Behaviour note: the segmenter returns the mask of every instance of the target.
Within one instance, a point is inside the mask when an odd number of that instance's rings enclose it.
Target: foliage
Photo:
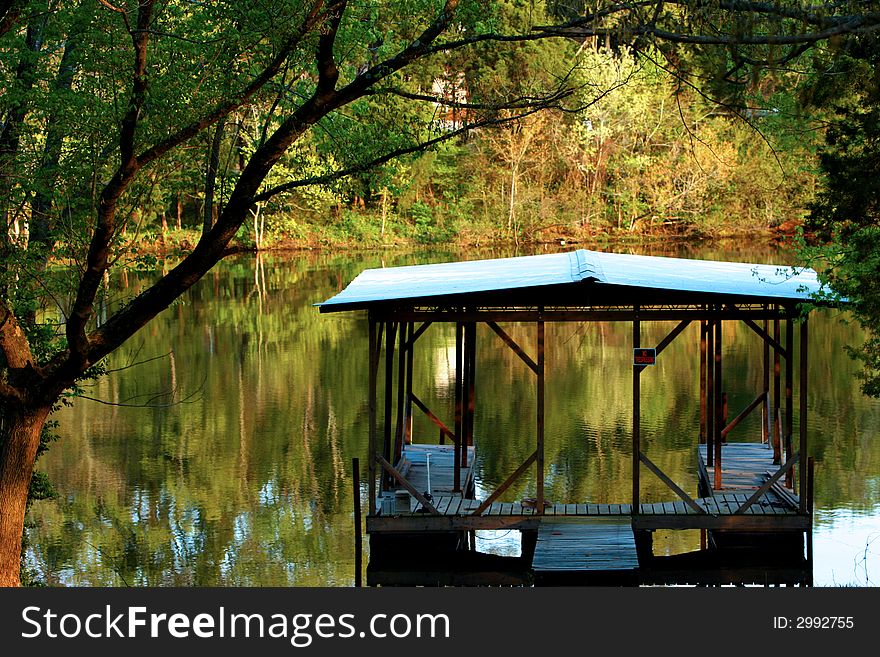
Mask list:
[[[806,91],[807,101],[827,107],[830,122],[821,154],[822,187],[812,206],[807,226],[813,240],[802,248],[805,258],[818,263],[817,268],[833,290],[835,300],[849,307],[867,333],[865,342],[849,347],[851,355],[862,363],[863,393],[876,397],[880,396],[880,241],[880,190],[875,182],[880,168],[880,80],[876,77],[880,60],[880,44],[875,37],[865,36],[852,41],[838,51],[817,59],[816,65],[835,74],[818,76]]]

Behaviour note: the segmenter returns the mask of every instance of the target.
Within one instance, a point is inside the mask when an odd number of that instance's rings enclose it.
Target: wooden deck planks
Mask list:
[[[575,518],[588,517],[613,518],[628,517],[631,512],[631,504],[604,504],[582,503],[580,504],[559,504],[547,506],[544,515],[551,518]],[[710,514],[727,516],[732,515],[747,501],[749,494],[727,492],[707,498],[698,498],[694,501]],[[640,513],[644,515],[659,515],[672,516],[697,515],[696,511],[681,500],[663,502],[645,503],[640,504]],[[441,515],[464,515],[473,512],[480,505],[480,500],[463,500],[457,496],[435,497],[434,503]],[[746,511],[744,515],[786,515],[795,513],[796,509],[777,498],[773,500],[762,499],[756,502]],[[483,512],[483,516],[508,516],[535,515],[536,511],[533,507],[525,507],[519,502],[496,502]]]
[[[434,499],[446,495],[461,494],[453,491],[454,477],[454,446],[448,445],[409,444],[404,446],[401,458],[397,464],[398,469],[414,487],[418,491],[426,493],[429,489]],[[465,490],[469,489],[473,481],[473,474],[474,448],[468,446],[467,467],[461,468],[460,478],[462,486]],[[428,458],[430,454],[430,487],[428,480]]]
[[[625,570],[638,569],[638,560],[633,532],[629,519],[624,517],[585,517],[580,522],[561,522],[543,521],[539,530],[532,566],[535,572],[559,572]]]

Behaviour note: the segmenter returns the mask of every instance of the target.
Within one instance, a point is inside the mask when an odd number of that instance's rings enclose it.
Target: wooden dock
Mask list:
[[[403,448],[401,457],[395,467],[417,491],[430,494],[433,499],[448,498],[462,499],[473,491],[474,481],[473,469],[474,449],[471,445],[467,450],[467,465],[460,468],[461,488],[457,492],[454,487],[454,466],[455,450],[453,445],[406,444]],[[417,512],[421,506],[418,501],[410,496],[410,511]],[[402,486],[397,486],[392,492],[407,493]]]
[[[720,490],[725,492],[754,491],[762,485],[768,477],[767,472],[777,470],[780,466],[773,463],[773,449],[769,444],[759,443],[731,443],[722,444],[722,486]],[[700,477],[708,484],[714,482],[715,470],[714,466],[707,465],[706,444],[698,445]]]
[[[398,466],[414,489],[428,491],[427,466],[430,458],[433,513],[411,498],[409,506],[395,507],[390,513],[381,511],[367,518],[367,531],[387,555],[388,541],[403,541],[400,546],[418,546],[396,550],[397,567],[376,563],[369,572],[369,581],[376,585],[423,584],[580,585],[628,585],[676,582],[746,583],[764,578],[777,583],[802,583],[810,580],[801,565],[788,563],[756,568],[752,562],[731,570],[728,564],[742,557],[739,552],[699,552],[667,558],[652,557],[650,532],[657,529],[701,529],[727,536],[775,536],[781,542],[810,528],[810,515],[801,513],[797,497],[778,483],[756,500],[750,499],[778,467],[772,464],[772,451],[761,444],[731,443],[723,446],[722,473],[724,488],[693,499],[693,506],[682,499],[640,503],[636,514],[629,503],[547,502],[541,514],[530,501],[496,501],[483,509],[481,500],[472,499],[474,449],[467,449],[467,467],[460,470],[469,493],[453,490],[453,447],[448,445],[406,445]],[[459,550],[448,553],[454,567],[436,555],[432,558],[444,566],[424,571],[401,554],[417,554],[439,544],[442,537],[462,537],[475,530],[518,530],[532,541],[526,557],[512,560]],[[702,489],[713,480],[713,470],[705,466],[705,447],[697,452]],[[724,568],[717,564],[721,554],[725,554]]]

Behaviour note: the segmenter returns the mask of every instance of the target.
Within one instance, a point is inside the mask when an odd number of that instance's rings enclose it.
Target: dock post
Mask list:
[[[362,542],[361,513],[359,460],[356,456],[352,461],[353,498],[354,516],[354,529],[355,533],[354,538],[355,543],[354,548],[355,575],[354,584],[355,587],[362,587]]]
[[[453,469],[454,477],[453,490],[457,492],[461,491],[461,472],[460,465],[464,439],[463,424],[463,371],[464,367],[463,348],[463,326],[461,322],[456,322],[456,362],[454,394],[455,398],[455,431],[456,439],[454,449]]]
[[[782,460],[781,429],[780,422],[781,394],[781,358],[779,350],[774,347],[773,402],[773,416],[772,414],[774,465],[782,465]],[[781,332],[779,314],[781,306],[775,305],[776,315],[774,322],[774,333],[773,337],[777,344],[781,344]]]
[[[640,379],[641,367],[633,361],[632,386],[632,402],[633,406],[632,417],[632,500],[631,511],[633,515],[638,515],[640,511],[640,483],[639,479],[640,463]],[[640,331],[639,306],[635,304],[632,334],[634,351],[640,347]]]
[[[767,445],[770,441],[770,402],[769,398],[770,384],[770,346],[767,340],[763,338],[763,386],[764,400],[762,418],[762,442]],[[769,320],[765,319],[763,323],[763,327],[765,335],[769,336]],[[769,306],[765,304],[763,309],[767,311]]]
[[[786,341],[785,386],[785,413],[784,442],[785,460],[789,459],[792,455],[793,445],[793,373],[794,343],[792,310],[788,307],[786,319]],[[785,477],[787,487],[791,488],[793,484],[793,471],[789,469]]]
[[[405,404],[406,388],[407,344],[409,323],[402,321],[399,325],[399,348],[398,363],[396,423],[394,441],[394,459],[388,462],[395,463],[399,462],[403,449],[405,429]]]
[[[723,338],[722,322],[720,315],[715,325],[714,355],[715,365],[715,383],[714,388],[715,400],[714,463],[714,488],[719,491],[722,487],[722,431],[724,427],[723,402],[722,342]],[[717,310],[721,311],[721,306],[717,306]]]
[[[808,321],[806,316],[801,323],[800,332],[800,360],[799,364],[800,372],[799,395],[799,445],[798,450],[800,457],[798,465],[799,469],[798,477],[800,509],[801,513],[807,513],[808,490],[807,473],[808,463],[807,459],[808,449],[807,419],[808,415],[807,393],[808,385]]]
[[[706,384],[707,426],[707,436],[706,463],[707,467],[714,467],[715,409],[715,367],[714,348],[715,336],[714,325],[715,319],[707,321],[707,361]]]
[[[476,371],[476,322],[471,322],[466,325],[465,352],[467,356],[466,370],[467,374],[467,386],[466,393],[467,403],[465,407],[464,430],[465,437],[461,457],[461,466],[467,468],[468,446],[473,446],[474,442],[475,383]]]
[[[706,392],[707,360],[707,338],[708,324],[707,320],[701,320],[700,325],[700,387],[699,391],[700,413],[700,429],[699,444],[707,444],[707,415]]]
[[[537,513],[543,515],[544,511],[544,429],[545,383],[545,327],[543,321],[537,321],[537,328],[537,394],[536,427],[537,457],[536,461],[537,487],[536,495],[537,499]],[[544,312],[542,307],[539,312]]]
[[[367,513],[372,513],[375,509],[377,500],[376,491],[376,468],[375,457],[377,437],[377,406],[378,386],[377,382],[379,363],[381,338],[378,334],[376,318],[370,312],[368,333],[369,349],[369,400],[368,461],[368,502],[370,506]]]
[[[394,362],[395,342],[397,330],[397,324],[388,320],[386,324],[385,380],[384,419],[383,430],[383,445],[382,454],[386,461],[393,464],[395,460],[392,455],[392,427]],[[383,492],[389,486],[391,481],[389,476],[383,472]]]
[[[404,442],[411,445],[412,439],[412,431],[413,421],[412,406],[415,342],[414,344],[415,330],[414,322],[410,322],[408,329],[407,365],[406,370],[406,394],[405,421],[405,429]]]

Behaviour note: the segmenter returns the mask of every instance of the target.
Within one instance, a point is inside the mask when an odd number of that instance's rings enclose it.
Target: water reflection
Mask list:
[[[366,323],[359,314],[320,315],[312,305],[336,293],[363,268],[467,258],[519,255],[511,252],[435,253],[240,257],[223,264],[114,357],[110,367],[121,369],[87,389],[88,396],[119,404],[150,405],[140,408],[79,400],[58,414],[62,438],[41,462],[60,492],[59,500],[35,504],[30,517],[28,562],[47,583],[71,585],[333,586],[353,583],[350,458],[366,456]],[[816,459],[816,584],[878,583],[877,535],[880,512],[880,446],[876,439],[880,405],[861,396],[843,345],[860,341],[859,329],[825,313],[812,320],[810,377],[811,447]],[[547,326],[547,497],[559,501],[617,502],[628,498],[630,481],[629,326],[602,323]],[[534,450],[534,381],[517,357],[481,326],[478,349],[477,396],[478,486],[491,491]],[[698,426],[696,327],[691,327],[669,347],[645,380],[642,423],[647,455],[688,491],[696,491],[693,450]],[[434,326],[421,339],[415,357],[415,391],[440,417],[451,421],[454,335],[450,327]],[[747,328],[730,325],[724,338],[731,410],[747,406],[760,386],[761,343]],[[750,250],[737,246],[640,250],[647,253],[765,262],[784,259],[773,247]],[[518,551],[517,536],[480,535],[482,548],[508,554]],[[654,539],[668,553],[694,548],[697,537],[679,534]],[[642,493],[647,501],[669,495],[661,481],[645,476]],[[122,297],[133,294],[149,277],[131,274],[117,281]],[[534,480],[524,479],[508,491],[505,500],[533,495]],[[643,336],[648,343],[664,337],[669,325],[644,323]],[[415,435],[436,441],[436,427],[417,417]],[[510,326],[509,333],[520,343],[531,344],[531,326]],[[736,429],[743,438],[756,435],[758,417]]]

